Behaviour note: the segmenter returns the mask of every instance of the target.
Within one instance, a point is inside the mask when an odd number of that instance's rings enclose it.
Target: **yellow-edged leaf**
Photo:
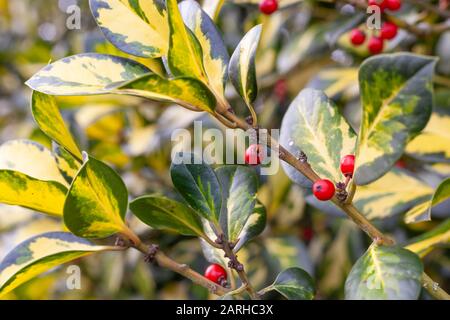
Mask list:
[[[34,90],[32,97],[32,111],[35,121],[43,132],[53,140],[57,142],[78,159],[81,160],[82,157],[81,152],[78,147],[71,134],[67,128],[57,106],[54,98],[48,95],[35,91]]]
[[[84,239],[79,238],[69,233],[61,232],[51,232],[40,235],[34,237],[21,243],[8,254],[3,260],[0,265],[0,296],[4,295],[29,280],[57,266],[72,260],[100,251],[119,250],[118,247],[96,245]]]
[[[68,184],[60,172],[55,157],[50,150],[35,142],[28,140],[12,140],[5,143],[0,146],[0,169],[19,171],[33,178],[46,181],[55,181],[61,184],[66,185]]]
[[[450,219],[447,219],[435,228],[411,240],[405,248],[417,254],[422,257],[426,255],[430,252],[436,247],[441,246],[448,247],[450,244]]]
[[[408,211],[405,215],[405,223],[414,223],[423,221],[427,221],[431,220],[431,211],[433,207],[449,199],[450,197],[450,178],[448,178],[440,183],[440,184],[436,189],[434,194],[430,195],[428,200],[416,206]]]
[[[33,178],[21,172],[9,170],[0,170],[0,202],[11,205],[16,205],[28,208],[55,216],[61,216],[62,214],[67,188],[63,185],[54,181],[44,181]]]
[[[224,90],[227,79],[227,69],[229,61],[229,57],[227,49],[218,30],[208,14],[204,12],[196,1],[190,0],[185,0],[178,5],[184,21],[187,26],[194,34],[201,45],[203,57],[203,64],[210,86],[217,96],[224,98]]]
[[[169,30],[167,18],[167,13],[163,2],[158,0],[89,0],[92,13],[97,23],[108,40],[120,49],[130,54],[141,57],[150,57],[154,58],[166,55],[168,49],[169,37]]]
[[[76,235],[86,238],[104,238],[116,233],[125,232],[128,230],[124,222],[124,218],[127,210],[128,202],[128,192],[123,182],[116,172],[105,164],[91,157],[89,157],[82,167],[73,181],[68,193],[64,207],[64,221],[69,230]]]
[[[216,105],[216,100],[214,96],[204,84],[198,80],[188,77],[181,77],[170,80],[161,77],[155,74],[150,74],[125,84],[112,92],[122,94],[134,95],[154,100],[176,103],[191,110],[198,111],[206,111],[213,114]]]
[[[151,71],[148,68],[132,60],[111,55],[91,53],[85,53],[64,58],[46,66],[29,79],[26,83],[33,90],[52,95],[89,95],[110,93],[106,87],[116,83],[122,83],[137,78]]]
[[[175,76],[188,76],[205,81],[206,77],[203,65],[203,55],[201,45],[193,33],[186,27],[179,10],[177,0],[167,0],[166,3],[169,17],[170,35],[168,54],[168,63],[171,73]]]

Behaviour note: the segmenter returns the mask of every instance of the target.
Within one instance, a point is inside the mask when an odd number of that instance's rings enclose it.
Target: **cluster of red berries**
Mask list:
[[[211,281],[218,284],[222,286],[226,286],[227,280],[227,274],[225,270],[221,265],[217,264],[212,264],[208,266],[208,267],[205,271],[204,276]]]
[[[335,185],[330,180],[326,179],[321,179],[316,181],[313,185],[312,189],[313,193],[318,200],[325,201],[332,199],[335,194]],[[342,158],[340,165],[340,169],[344,176],[349,177],[353,176],[355,160],[355,155],[347,155]]]
[[[390,40],[396,37],[398,30],[397,25],[391,22],[384,22],[378,35],[372,35],[369,40],[367,44],[368,49],[371,54],[377,54],[382,52],[384,47],[384,40]],[[379,7],[382,12],[387,9],[392,11],[396,11],[400,9],[401,5],[401,0],[369,0],[368,3],[370,5],[375,5]],[[366,40],[366,33],[362,30],[358,28],[354,28],[350,33],[350,40],[353,45],[356,46],[362,45]]]
[[[278,1],[276,0],[262,0],[259,4],[259,8],[260,12],[264,14],[269,15],[275,12],[278,8]]]

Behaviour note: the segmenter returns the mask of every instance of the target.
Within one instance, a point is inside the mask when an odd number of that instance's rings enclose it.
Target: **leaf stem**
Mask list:
[[[162,252],[161,250],[156,250],[156,252],[153,252],[149,260],[153,260],[161,267],[166,268],[175,272],[189,279],[193,282],[203,287],[208,289],[212,293],[221,296],[229,292],[229,289],[223,287],[211,281],[197,272],[192,269],[186,264],[181,264],[173,260]],[[133,242],[132,247],[144,254],[147,257],[149,253],[152,246],[147,246],[141,240],[136,246]]]
[[[430,295],[439,300],[450,300],[450,295],[439,286],[437,282],[435,282],[425,273],[423,273],[422,278],[422,286],[428,291]]]

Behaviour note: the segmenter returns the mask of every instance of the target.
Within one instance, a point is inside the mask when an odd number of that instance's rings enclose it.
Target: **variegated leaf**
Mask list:
[[[79,160],[74,157],[67,151],[56,143],[53,143],[53,152],[60,172],[66,181],[70,184],[80,168],[82,164]]]
[[[325,38],[325,34],[328,29],[326,25],[321,25],[315,24],[303,32],[293,37],[286,46],[283,47],[277,57],[277,70],[283,74],[288,72],[301,62],[305,62],[307,59],[316,58],[328,53],[328,44]]]
[[[213,169],[193,154],[184,154],[184,160],[172,164],[170,171],[173,184],[178,191],[192,208],[201,214],[206,220],[218,223],[221,210],[222,199],[221,197],[222,193],[219,181]]]
[[[195,111],[206,111],[213,114],[216,104],[216,100],[214,96],[204,84],[198,80],[188,77],[181,77],[170,80],[165,79],[155,74],[150,74],[127,83],[112,91],[113,93],[134,95],[154,100],[172,102],[180,105]]]
[[[405,248],[417,254],[422,257],[426,255],[430,252],[435,248],[441,246],[445,247],[449,247],[450,243],[450,219],[447,219],[432,230],[425,233],[411,240],[408,245],[405,246]]]
[[[128,193],[125,185],[116,172],[105,164],[91,157],[89,157],[82,167],[73,181],[67,196],[64,207],[64,220],[65,224],[70,231],[76,235],[86,238],[104,238],[117,233],[127,233],[128,229],[123,221],[127,210],[128,202]]]
[[[93,16],[107,39],[113,44],[123,51],[136,56],[156,58],[167,54],[169,38],[169,29],[166,10],[163,2],[159,0],[89,0],[90,6]]]
[[[263,204],[257,201],[253,210],[253,212],[248,218],[237,237],[238,241],[233,249],[234,252],[238,252],[245,244],[262,233],[265,229],[267,217],[266,209]]]
[[[274,283],[268,287],[262,290],[264,294],[269,291],[275,290],[281,294],[286,298],[290,300],[312,300],[314,297],[315,291],[313,279],[311,277],[307,272],[299,268],[294,267],[285,270],[280,273],[277,277]]]
[[[217,21],[221,9],[225,1],[226,0],[204,0],[203,3],[203,9],[208,15],[212,20]]]
[[[120,57],[110,55],[91,53],[85,53],[64,58],[48,65],[39,71],[32,77],[26,83],[31,89],[51,95],[61,95],[66,96],[104,94],[111,90],[106,88],[108,85],[111,89],[112,84],[118,84],[135,79],[149,72],[148,68],[132,60]]]
[[[356,161],[357,166],[354,177],[355,181],[358,185],[367,184],[379,178],[386,173],[403,154],[407,143],[423,129],[429,120],[433,103],[433,96],[432,81],[436,59],[423,56],[408,54],[394,54],[392,55],[380,55],[367,59],[361,66],[359,72],[359,80],[363,110],[361,127],[359,136]]]
[[[55,181],[44,181],[36,179],[18,171],[6,170],[0,170],[0,202],[11,205],[17,205],[52,215],[57,216],[62,216],[63,208],[67,190],[65,186]]]
[[[225,235],[230,242],[234,242],[238,240],[241,232],[250,216],[254,212],[258,182],[255,171],[251,168],[246,166],[230,165],[225,165],[216,169],[215,172],[220,183],[222,192],[222,206],[220,216],[220,223]]]
[[[102,251],[119,250],[118,247],[96,245],[86,240],[65,232],[49,232],[31,238],[23,242],[13,249],[3,260],[0,265],[0,296],[4,295],[29,280],[57,266],[93,253]]]
[[[248,106],[257,98],[257,84],[255,64],[255,57],[261,33],[262,27],[261,25],[257,25],[247,32],[238,45],[231,57],[229,65],[229,76],[234,86],[238,92],[245,101]]]
[[[407,154],[413,157],[424,161],[441,162],[450,162],[450,114],[441,110],[435,110],[424,130],[407,145],[406,150]]]
[[[349,154],[354,154],[356,140],[356,136],[353,130],[339,111],[337,107],[325,94],[320,91],[309,89],[303,89],[291,104],[285,115],[281,126],[280,141],[291,153],[296,154],[302,150],[307,156],[309,162],[314,170],[322,177],[338,182],[344,179],[339,169],[342,157]],[[288,165],[283,163],[283,167],[288,176],[294,181],[304,186],[309,186],[310,182],[294,168]]]
[[[68,184],[60,172],[55,157],[50,150],[35,142],[28,140],[12,140],[5,143],[0,146],[0,169],[12,170],[21,172],[33,178],[46,181],[54,181],[66,186]]]
[[[397,246],[378,246],[373,243],[362,257],[360,257],[353,267],[345,283],[345,298],[349,300],[413,300],[417,299],[420,293],[423,268],[422,262],[417,255],[410,251]]]
[[[185,0],[180,3],[179,7],[184,21],[187,26],[196,37],[201,46],[203,55],[203,64],[210,86],[217,96],[224,99],[224,90],[227,79],[227,69],[229,61],[229,54],[221,36],[217,28],[212,20],[207,13],[202,10],[198,2],[191,0]]]
[[[433,193],[433,188],[403,171],[398,169],[393,169],[381,178],[368,185],[358,187],[353,200],[354,204],[358,210],[371,220],[376,219],[384,219],[404,212],[417,204],[422,203],[428,199]],[[306,199],[309,204],[327,213],[335,215],[345,215],[340,209],[332,203],[319,201],[312,195],[309,195]]]
[[[206,82],[206,76],[203,64],[203,55],[201,45],[193,33],[186,27],[178,7],[177,0],[166,0],[167,7],[168,11],[170,32],[170,37],[168,53],[168,63],[171,73],[175,76],[189,76]]]
[[[137,198],[130,203],[130,210],[144,223],[156,229],[161,229],[166,230],[184,235],[189,235],[202,237],[206,236],[203,230],[203,226],[200,216],[193,210],[184,204],[165,197],[152,195]]]
[[[41,130],[50,138],[58,143],[78,159],[81,160],[82,158],[81,152],[78,147],[71,134],[67,128],[57,106],[54,98],[45,94],[35,91],[32,93],[32,112],[35,120]]]
[[[433,207],[449,199],[450,197],[450,178],[448,178],[440,183],[440,184],[435,191],[428,200],[416,206],[410,210],[405,214],[405,223],[414,223],[424,221],[431,221],[431,212]]]
[[[320,72],[308,83],[307,87],[315,89],[324,91],[327,96],[331,97],[335,97],[341,93],[346,94],[350,94],[357,91],[358,81],[358,68],[329,68],[331,69],[326,69]]]

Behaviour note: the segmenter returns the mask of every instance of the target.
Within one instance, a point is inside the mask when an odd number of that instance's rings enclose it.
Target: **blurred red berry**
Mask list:
[[[313,184],[313,193],[318,200],[325,201],[329,200],[334,197],[335,191],[335,187],[333,183],[330,180],[326,179],[322,179],[317,181]]]
[[[371,54],[378,54],[382,52],[383,50],[384,45],[383,41],[384,40],[379,37],[373,36],[369,39],[368,45],[368,49]]]
[[[356,46],[360,45],[365,42],[366,37],[365,33],[361,30],[356,28],[357,29],[353,29],[350,33],[350,40],[352,44]]]
[[[382,1],[385,3],[386,8],[392,11],[396,11],[400,9],[402,4],[400,0],[386,0]]]
[[[407,166],[405,161],[401,159],[399,160],[395,163],[395,167],[402,169],[405,169]]]
[[[380,32],[380,36],[382,39],[386,39],[389,40],[395,38],[395,37],[397,34],[398,28],[396,24],[390,22],[386,22],[384,23],[383,24]]]
[[[263,149],[262,145],[256,144],[251,144],[247,149],[245,153],[245,161],[247,164],[254,165],[260,165],[263,159],[262,149]]]
[[[278,8],[278,4],[277,0],[262,0],[259,5],[260,12],[264,14],[269,15],[276,11]]]
[[[287,84],[285,80],[284,79],[280,79],[275,83],[274,88],[274,92],[277,98],[281,101],[285,100],[285,99],[287,95]]]
[[[307,227],[303,229],[302,236],[303,240],[307,241],[311,241],[312,237],[313,239],[314,233],[314,232],[312,228],[308,227]]]
[[[379,7],[382,12],[386,9],[386,1],[382,0],[369,0],[368,3],[369,6],[374,6],[374,5]]]
[[[341,172],[346,176],[352,176],[354,171],[355,161],[355,156],[353,155],[346,155],[341,159],[340,168]]]
[[[224,268],[218,264],[211,264],[205,271],[204,276],[210,280],[211,281],[220,285],[225,285],[226,283],[227,278],[227,274]]]

